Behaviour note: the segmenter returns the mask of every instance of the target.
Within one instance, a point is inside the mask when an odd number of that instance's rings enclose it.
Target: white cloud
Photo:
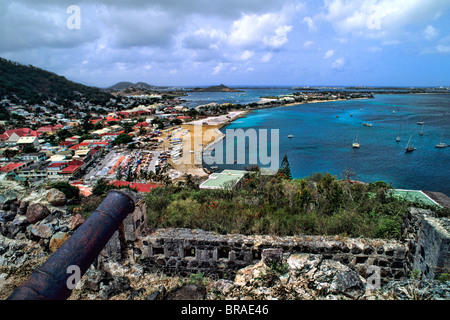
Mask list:
[[[279,48],[288,42],[287,34],[292,30],[292,26],[286,24],[287,22],[287,17],[282,13],[267,13],[262,15],[250,14],[245,15],[240,19],[233,22],[230,33],[228,38],[230,45],[246,48],[253,48],[260,47],[261,44],[274,49]]]
[[[368,52],[375,53],[382,52],[383,50],[383,48],[376,46],[371,46],[373,47],[368,47],[367,50]]]
[[[270,59],[271,61],[273,55],[272,52],[267,52],[269,53],[264,54],[261,60],[262,62],[266,63],[270,62]]]
[[[303,48],[307,49],[312,47],[314,45],[314,41],[310,40],[308,40],[303,43]]]
[[[335,51],[334,50],[330,50],[326,52],[323,58],[326,59],[331,58],[335,53]]]
[[[424,31],[424,35],[427,40],[432,40],[437,37],[439,33],[436,30],[432,25],[428,25],[425,29]]]
[[[390,40],[401,39],[407,36],[412,32],[410,26],[417,25],[439,17],[439,12],[447,10],[449,5],[448,0],[383,0],[362,0],[358,1],[348,0],[325,0],[324,11],[317,17],[331,23],[340,34],[351,34],[355,36],[359,36],[376,39]]]
[[[317,31],[317,28],[312,18],[308,16],[303,18],[303,23],[306,23],[308,27],[309,31]]]
[[[264,44],[268,47],[273,49],[277,49],[282,47],[283,46],[288,43],[288,36],[287,38],[288,33],[292,31],[293,27],[292,26],[283,25],[279,27],[275,30],[275,34],[271,36],[265,36],[263,39]]]
[[[437,45],[436,47],[436,51],[439,53],[443,53],[445,54],[450,53],[450,45]]]
[[[345,63],[346,63],[344,58],[339,58],[333,62],[331,66],[332,69],[339,70],[343,69],[344,65],[345,67]]]
[[[254,55],[254,51],[245,50],[242,54],[241,53],[240,59],[244,61],[248,60]]]
[[[212,73],[212,75],[216,75],[220,73],[223,69],[225,66],[225,64],[221,62],[221,63],[218,64],[214,69]]]

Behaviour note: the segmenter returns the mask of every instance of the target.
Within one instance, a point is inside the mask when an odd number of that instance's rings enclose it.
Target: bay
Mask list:
[[[395,95],[376,94],[373,99],[339,101],[305,104],[256,110],[221,129],[224,134],[229,129],[279,130],[279,143],[276,147],[279,153],[279,162],[287,154],[293,178],[302,178],[317,172],[328,172],[339,177],[344,170],[350,168],[356,172],[358,180],[366,182],[384,181],[392,184],[395,188],[434,191],[450,195],[450,148],[439,149],[434,146],[440,142],[443,133],[443,142],[450,144],[450,94],[401,94]],[[245,147],[247,160],[245,164],[212,164],[219,167],[219,171],[226,169],[243,169],[251,164],[248,160],[250,156],[247,142]],[[256,90],[243,97],[254,97],[275,94],[277,90],[269,92],[262,90]],[[404,153],[409,137],[416,150],[410,153]],[[358,150],[351,147],[356,136],[361,146]],[[423,127],[416,122],[424,122],[422,135],[418,135]],[[396,138],[400,131],[401,141],[396,143]],[[362,126],[364,122],[371,123],[372,127]],[[220,93],[214,102],[221,102]],[[236,145],[235,151],[240,147]],[[230,102],[235,98],[229,98]]]

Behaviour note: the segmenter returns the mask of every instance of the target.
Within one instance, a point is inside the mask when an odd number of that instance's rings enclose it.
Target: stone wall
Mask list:
[[[182,229],[158,229],[151,234],[141,238],[140,248],[142,248],[140,257],[141,263],[151,271],[160,271],[172,275],[187,275],[200,272],[212,276],[228,278],[234,275],[237,270],[260,261],[262,252],[265,248],[280,248],[285,256],[296,253],[302,253],[321,254],[326,259],[336,260],[350,267],[364,277],[368,276],[367,272],[368,266],[380,266],[380,274],[383,280],[399,279],[405,276],[405,266],[406,246],[398,241],[390,241],[375,239],[354,239],[334,237],[307,236],[301,237],[250,236],[238,235],[221,235],[200,230]]]
[[[363,277],[367,278],[373,270],[369,270],[372,265],[378,267],[382,283],[386,283],[391,280],[408,278],[412,270],[418,269],[423,278],[433,279],[438,275],[449,270],[450,259],[449,246],[450,242],[449,229],[450,223],[448,219],[437,219],[430,210],[411,208],[403,222],[403,237],[401,241],[393,240],[315,236],[303,236],[281,237],[262,235],[247,236],[236,234],[221,235],[201,230],[183,229],[157,229],[152,231],[144,230],[145,220],[145,208],[139,208],[124,221],[123,227],[110,241],[105,250],[108,257],[116,260],[127,256],[139,261],[149,272],[162,272],[169,275],[179,275],[186,276],[200,272],[212,277],[221,278],[231,278],[240,269],[260,261],[263,249],[273,248],[281,249],[286,259],[289,255],[302,253],[321,254],[323,258],[338,261],[349,267]]]
[[[450,220],[447,218],[437,218],[434,213],[430,210],[411,208],[408,214],[404,217],[403,228],[403,240],[407,248],[406,263],[407,269],[411,271],[415,270],[419,271],[421,278],[433,280],[441,274],[450,272]]]

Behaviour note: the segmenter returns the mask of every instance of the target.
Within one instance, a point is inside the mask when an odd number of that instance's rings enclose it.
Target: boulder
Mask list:
[[[51,238],[49,244],[49,250],[52,254],[53,253],[71,236],[67,233],[63,232],[56,232]]]
[[[51,205],[56,206],[62,206],[66,204],[66,197],[64,193],[54,188],[53,188],[48,191],[46,199]]]
[[[71,230],[74,230],[78,228],[81,224],[85,222],[85,219],[79,214],[77,214],[73,216],[71,220]]]
[[[6,212],[7,211],[0,211],[0,222],[6,222],[13,221],[16,215],[14,212],[10,211]]]
[[[205,298],[206,294],[206,287],[202,285],[198,285],[190,284],[192,285],[187,285],[168,293],[167,300],[202,300]]]
[[[21,201],[18,209],[18,213],[24,215],[25,215],[28,207],[29,203],[28,201]]]
[[[251,265],[239,270],[233,282],[226,280],[219,280],[213,286],[217,299],[229,299],[246,297],[250,299],[278,299],[282,300],[293,299],[361,299],[365,293],[365,280],[350,268],[337,261],[326,259],[320,254],[291,254],[280,270],[271,258],[275,256],[275,261],[283,262],[281,251],[274,251],[266,251],[265,257],[255,265]],[[262,260],[269,261],[269,265]]]
[[[106,281],[106,283],[104,282],[100,283],[100,285],[99,296],[104,299],[109,299],[114,296],[124,292],[132,289],[130,285],[130,280],[126,277],[118,276],[114,276]]]
[[[46,224],[38,224],[36,225],[28,225],[27,229],[29,233],[32,238],[35,237],[43,239],[48,239],[52,237],[53,231],[52,227],[50,225]]]
[[[26,214],[27,221],[31,224],[33,224],[43,219],[50,214],[49,210],[44,205],[37,203],[29,206],[28,206]]]

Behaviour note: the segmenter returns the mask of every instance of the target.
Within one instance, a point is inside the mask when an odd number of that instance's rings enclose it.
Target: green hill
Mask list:
[[[59,101],[69,100],[75,100],[80,101],[83,97],[95,104],[102,104],[108,101],[112,96],[98,88],[87,86],[67,80],[66,78],[30,65],[22,65],[15,62],[0,58],[0,98],[4,96],[10,97],[14,94],[19,98],[27,100],[30,103],[37,103],[55,98]]]

